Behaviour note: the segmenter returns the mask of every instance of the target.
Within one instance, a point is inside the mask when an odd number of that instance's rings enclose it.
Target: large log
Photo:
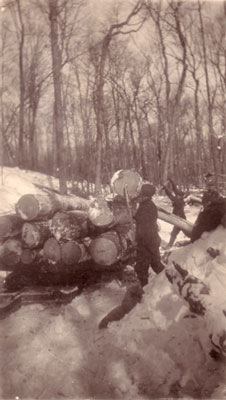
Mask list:
[[[22,252],[22,248],[21,241],[17,239],[10,238],[0,245],[0,262],[7,266],[13,266],[17,265],[20,261],[21,254]]]
[[[21,231],[21,229],[23,222],[20,217],[19,217],[15,214],[7,214],[9,215],[4,215],[0,216],[0,241],[2,241],[7,238],[10,237],[17,236]]]
[[[62,260],[64,264],[69,265],[80,263],[85,261],[91,258],[84,244],[83,243],[79,243],[75,241],[69,241],[67,242],[62,244],[61,251],[62,256]]]
[[[24,220],[32,221],[33,220],[38,220],[49,219],[58,211],[63,210],[63,211],[75,209],[82,210],[88,210],[91,200],[89,200],[70,195],[64,195],[30,194],[26,194],[21,197],[16,204],[16,214]]]
[[[169,214],[158,210],[158,218],[171,224],[175,226],[176,226],[183,231],[186,236],[191,237],[191,233],[193,228],[193,224],[173,214]]]
[[[109,231],[104,233],[92,240],[89,249],[92,258],[97,264],[106,266],[110,266],[114,264],[119,260],[125,256],[127,248],[127,243],[125,239],[120,236],[114,231]]]
[[[111,185],[113,192],[114,192],[123,197],[125,197],[125,189],[126,189],[130,199],[136,198],[140,193],[143,181],[140,175],[136,171],[130,170],[120,170],[116,172],[115,173],[111,180]]]
[[[44,263],[48,260],[47,259],[44,253],[43,249],[32,249],[26,248],[28,249],[23,249],[21,255],[20,259],[22,264],[27,265],[35,265],[39,264]]]
[[[21,235],[22,242],[24,247],[29,248],[36,248],[41,247],[44,243],[52,234],[50,228],[50,222],[48,221],[43,221],[41,222],[28,222],[24,223],[22,228]]]
[[[48,239],[47,240],[43,246],[43,250],[46,257],[50,262],[57,263],[61,262],[62,258],[61,250],[61,246],[59,242],[53,237]]]
[[[74,241],[68,241],[64,243],[60,243],[54,238],[49,238],[45,243],[43,249],[44,256],[52,263],[55,263],[69,265],[77,264],[87,260],[91,258],[84,244]]]
[[[115,226],[119,224],[119,225],[128,224],[130,221],[130,214],[125,202],[123,201],[119,201],[116,199],[109,201],[104,198],[100,198],[94,200],[90,205],[88,213],[88,217],[92,224],[98,227],[106,227],[110,228]],[[134,216],[136,209],[136,204],[134,201],[132,204],[132,212]]]
[[[50,226],[51,231],[55,238],[59,241],[63,241],[74,240],[80,237],[82,229],[77,217],[76,214],[69,213],[63,212],[57,212],[53,217],[51,221]]]

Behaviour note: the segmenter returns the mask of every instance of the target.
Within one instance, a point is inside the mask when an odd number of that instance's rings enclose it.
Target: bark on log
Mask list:
[[[84,244],[76,242],[77,241],[69,241],[65,243],[63,243],[61,248],[62,254],[62,260],[66,265],[70,265],[83,262],[91,258]]]
[[[21,235],[22,242],[24,246],[24,247],[31,248],[37,248],[42,246],[47,239],[51,236],[50,223],[49,221],[43,221],[41,222],[30,222],[24,223],[22,228]]]
[[[140,193],[141,188],[143,181],[141,177],[137,172],[130,170],[118,170],[113,176],[111,180],[111,185],[113,192],[114,192],[123,197],[125,197],[125,188],[126,188],[130,199],[137,197]]]
[[[87,211],[75,210],[70,210],[72,211],[68,211],[67,213],[76,217],[80,225],[81,229],[80,237],[84,237],[89,236],[88,216],[88,209]]]
[[[70,214],[65,212],[57,212],[53,217],[51,221],[50,226],[51,231],[55,238],[59,241],[63,241],[74,240],[80,237],[82,230],[81,226],[78,220],[77,216],[71,213]]]
[[[52,238],[47,239],[43,247],[43,250],[46,257],[50,262],[57,263],[61,261],[62,260],[61,247],[57,240],[56,239],[52,237]]]
[[[0,262],[7,266],[13,266],[17,265],[20,261],[21,254],[22,252],[22,248],[21,241],[16,239],[7,239],[5,242],[0,245]]]
[[[15,214],[10,214],[8,215],[4,215],[0,216],[0,241],[3,241],[4,239],[18,235],[21,231],[22,226],[23,222],[20,217],[19,217]]]
[[[109,231],[102,234],[96,238],[92,240],[89,249],[92,258],[97,264],[107,266],[111,266],[124,256],[126,252],[127,248],[127,244],[126,240],[113,231]]]
[[[158,218],[171,224],[178,227],[180,229],[184,232],[184,234],[190,238],[191,237],[191,233],[193,228],[193,224],[173,214],[168,214],[164,212],[158,210]]]
[[[30,194],[26,194],[19,199],[16,205],[16,214],[24,220],[32,221],[33,220],[37,220],[50,219],[56,212],[61,210],[63,211],[75,209],[82,210],[88,210],[91,200],[88,200],[74,196],[68,195],[64,195]]]

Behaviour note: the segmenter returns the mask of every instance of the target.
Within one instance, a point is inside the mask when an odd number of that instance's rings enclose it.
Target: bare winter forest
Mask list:
[[[135,168],[143,177],[157,184],[166,179],[169,172],[173,175],[178,183],[185,186],[202,184],[203,174],[210,170],[214,173],[219,187],[226,173],[226,4],[222,1],[186,1],[116,0],[1,0],[0,23],[1,36],[0,59],[1,78],[0,87],[1,118],[0,141],[0,165],[14,166],[48,173],[59,177],[61,193],[66,193],[66,180],[95,182],[97,194],[101,183],[106,183],[115,171],[121,168]]]

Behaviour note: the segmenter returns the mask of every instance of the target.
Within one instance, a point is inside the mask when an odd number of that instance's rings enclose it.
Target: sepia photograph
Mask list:
[[[226,0],[0,0],[0,400],[145,400],[200,399],[226,400]]]

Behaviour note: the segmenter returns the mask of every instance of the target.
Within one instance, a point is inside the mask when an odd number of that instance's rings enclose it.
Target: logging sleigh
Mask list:
[[[143,182],[139,174],[131,170],[120,170],[115,173],[111,180],[111,194],[98,198],[88,199],[73,195],[61,195],[56,193],[26,194],[21,197],[15,205],[15,213],[7,215],[0,216],[0,270],[9,271],[5,281],[5,291],[13,291],[23,290],[23,295],[14,297],[13,301],[17,304],[26,300],[25,288],[34,285],[39,287],[43,285],[50,288],[55,285],[62,288],[68,285],[81,289],[98,271],[108,274],[115,270],[121,269],[134,261],[135,249],[134,237],[135,233],[135,226],[134,217],[138,204],[136,199],[140,192]],[[193,225],[158,206],[158,218],[178,227],[190,238]],[[65,301],[67,296],[55,291],[52,295]],[[34,291],[27,294],[28,298],[34,299]],[[38,292],[37,298],[42,299],[42,293]],[[7,292],[3,297],[7,298]]]

